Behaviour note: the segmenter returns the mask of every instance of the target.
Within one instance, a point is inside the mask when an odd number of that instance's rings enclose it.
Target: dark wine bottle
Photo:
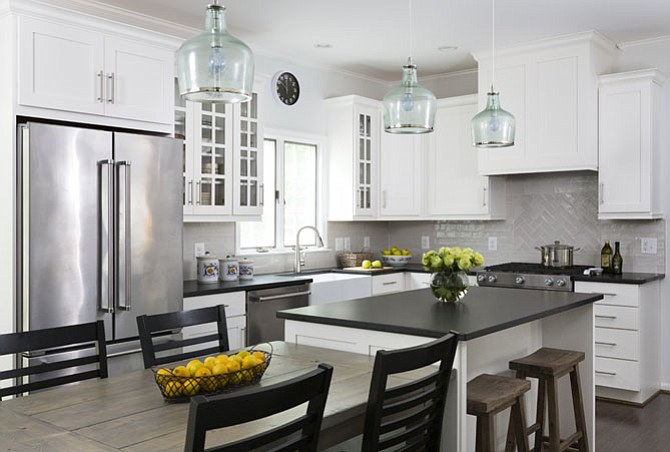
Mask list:
[[[601,266],[604,273],[610,273],[612,269],[612,258],[613,252],[609,242],[609,240],[605,240],[605,244],[601,251]]]
[[[612,273],[617,274],[622,274],[623,263],[623,259],[620,250],[620,242],[616,241],[615,244],[615,252],[612,258],[612,263],[611,267],[612,269]]]

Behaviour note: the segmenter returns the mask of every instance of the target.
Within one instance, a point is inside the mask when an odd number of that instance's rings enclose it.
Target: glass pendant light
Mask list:
[[[487,95],[487,103],[485,109],[473,117],[472,122],[472,129],[473,145],[477,147],[486,148],[506,147],[514,145],[515,131],[515,119],[512,114],[502,109],[500,105],[499,93],[494,90],[495,60],[495,43],[494,39],[495,33],[494,23],[495,5],[495,0],[492,0],[492,67],[491,88]]]
[[[234,103],[246,101],[251,98],[254,72],[253,54],[247,45],[227,32],[225,18],[225,7],[218,4],[218,0],[214,0],[214,4],[207,5],[204,32],[184,42],[176,54],[177,71],[180,94],[186,99],[198,102]]]
[[[389,133],[410,134],[428,133],[433,131],[436,106],[436,99],[433,93],[419,85],[417,75],[416,65],[413,64],[411,56],[412,50],[412,2],[409,0],[410,34],[410,55],[407,63],[403,68],[403,76],[400,85],[393,88],[383,97],[383,114],[384,130]]]

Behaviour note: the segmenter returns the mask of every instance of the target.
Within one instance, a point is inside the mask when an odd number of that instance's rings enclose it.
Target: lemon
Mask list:
[[[374,268],[381,268],[382,266],[382,265],[381,261],[377,260],[376,260],[372,262],[371,265]]]
[[[220,363],[219,361],[212,369],[212,375],[219,375],[227,373],[227,367],[225,363]]]
[[[255,351],[252,355],[260,362],[266,361],[265,360],[265,355],[263,352],[259,351]]]
[[[218,361],[226,361],[228,360],[228,356],[224,354],[221,354],[216,357],[217,362]]]
[[[170,382],[170,377],[172,376],[172,372],[169,370],[165,368],[160,368],[156,373],[156,379],[157,383],[161,385],[165,385],[169,380]]]
[[[260,363],[259,362],[253,355],[249,355],[244,358],[242,364],[242,368],[244,369],[248,369],[253,367]]]
[[[165,389],[165,395],[170,398],[174,398],[182,396],[183,386],[180,381],[173,380],[166,383]]]
[[[363,260],[361,264],[361,267],[364,269],[369,269],[372,265],[371,261],[369,260]]]
[[[198,368],[193,376],[198,377],[203,377],[210,376],[212,375],[212,371],[208,368],[203,366],[203,367]]]
[[[173,369],[172,374],[179,377],[189,377],[191,374],[188,368],[184,366],[178,366]]]
[[[238,356],[243,359],[251,354],[248,352],[250,351],[244,350],[237,352],[237,356]]]
[[[204,365],[201,361],[197,360],[191,360],[186,366],[189,371],[190,375],[194,375],[198,368],[204,366]]]
[[[233,361],[238,362],[236,363],[241,364],[243,357],[238,354],[237,354],[229,357],[227,364]]]
[[[239,364],[241,363],[236,360],[229,360],[227,364],[226,362],[227,371],[228,373],[235,372],[239,370],[240,370],[241,365]]]
[[[200,390],[200,385],[198,380],[193,378],[188,378],[183,384],[183,386],[182,391],[183,395],[190,396],[197,394]]]
[[[217,361],[215,357],[211,357],[212,356],[205,358],[204,363],[204,365],[205,367],[210,369],[211,370],[213,368]]]

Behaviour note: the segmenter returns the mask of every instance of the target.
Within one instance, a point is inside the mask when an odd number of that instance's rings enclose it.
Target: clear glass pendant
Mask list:
[[[390,90],[383,98],[383,118],[385,131],[390,133],[407,134],[413,134],[428,133],[433,131],[436,106],[436,99],[433,93],[418,84],[416,66],[408,58],[408,64],[403,67],[403,77],[400,85]]]
[[[225,7],[213,3],[206,8],[205,32],[184,42],[176,54],[177,71],[180,94],[186,99],[199,102],[213,102],[232,103],[246,101],[251,99],[254,74],[253,54],[247,45],[227,32],[225,18]]]
[[[499,94],[492,89],[487,95],[487,107],[472,118],[472,129],[473,145],[477,147],[506,147],[514,145],[515,131],[515,119],[513,115],[500,107]]]

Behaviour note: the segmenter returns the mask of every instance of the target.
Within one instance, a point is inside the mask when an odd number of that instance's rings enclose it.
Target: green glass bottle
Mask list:
[[[605,244],[601,251],[601,266],[604,273],[610,273],[612,266],[612,257],[613,253],[612,248],[610,245],[609,240],[605,240]]]
[[[612,258],[612,263],[611,267],[612,269],[612,273],[617,274],[622,274],[623,263],[623,259],[620,250],[620,242],[616,241],[615,244],[615,252]]]

